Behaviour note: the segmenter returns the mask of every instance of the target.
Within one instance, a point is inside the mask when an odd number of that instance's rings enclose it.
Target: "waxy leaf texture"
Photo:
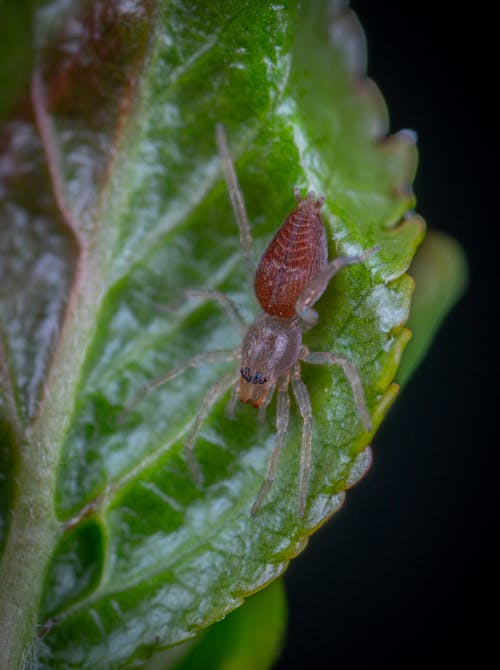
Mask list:
[[[193,2],[189,0],[88,2],[53,0],[35,14],[32,88],[3,124],[0,138],[1,434],[2,591],[0,638],[10,663],[65,669],[111,670],[136,666],[158,649],[184,641],[241,604],[244,598],[279,576],[315,530],[341,506],[345,491],[369,468],[371,436],[364,429],[341,370],[303,365],[303,377],[311,393],[314,416],[313,463],[305,517],[296,514],[301,422],[293,406],[289,436],[277,478],[257,517],[248,513],[264,475],[275,432],[272,402],[263,425],[252,407],[240,405],[232,418],[225,414],[226,397],[209,414],[194,450],[205,479],[201,488],[192,483],[182,443],[206,390],[234,363],[218,363],[189,370],[152,393],[124,416],[124,410],[144,383],[200,352],[238,346],[241,338],[218,305],[184,297],[185,289],[203,287],[227,292],[249,322],[259,312],[242,268],[237,231],[215,143],[215,123],[224,123],[248,210],[258,256],[294,205],[293,186],[326,194],[323,216],[328,234],[330,256],[359,253],[378,243],[381,250],[362,265],[343,269],[318,304],[319,324],[304,337],[311,350],[330,350],[349,357],[359,369],[376,429],[398,392],[393,381],[409,332],[405,329],[413,283],[406,271],[424,232],[423,222],[414,212],[411,185],[416,167],[415,137],[408,130],[388,137],[387,112],[377,88],[365,76],[364,39],[356,18],[342,2]]]

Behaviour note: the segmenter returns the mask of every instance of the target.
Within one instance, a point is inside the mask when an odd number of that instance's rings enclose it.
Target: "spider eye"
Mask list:
[[[251,382],[252,378],[251,374],[250,373],[250,369],[247,367],[243,368],[240,368],[240,373],[243,379],[248,382]]]
[[[261,372],[257,372],[254,376],[252,380],[252,383],[257,384],[263,384],[267,381],[267,377],[264,377]]]
[[[249,383],[256,384],[263,384],[268,381],[268,377],[263,376],[261,372],[256,372],[255,375],[252,375],[249,366],[244,368],[240,368],[240,373],[242,378]]]

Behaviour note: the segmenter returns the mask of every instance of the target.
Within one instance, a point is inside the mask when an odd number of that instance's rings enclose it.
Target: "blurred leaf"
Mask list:
[[[286,606],[283,582],[279,578],[272,585],[249,598],[241,608],[231,613],[223,620],[199,635],[199,639],[170,649],[161,653],[147,664],[144,670],[197,670],[201,667],[205,670],[265,670],[271,667],[276,660],[280,649],[284,633],[286,617]],[[180,663],[174,659],[181,657]]]
[[[439,326],[449,311],[463,293],[467,283],[467,265],[464,253],[457,241],[447,235],[437,231],[430,230],[410,266],[410,273],[415,281],[415,289],[408,324],[412,332],[412,337],[405,351],[397,376],[398,383],[405,384],[425,355]]]
[[[184,641],[241,604],[244,598],[280,575],[314,530],[339,508],[346,490],[370,464],[369,436],[362,427],[348,384],[338,369],[304,367],[303,376],[311,392],[314,414],[313,466],[305,518],[297,518],[296,508],[301,424],[294,411],[278,478],[257,517],[248,514],[264,474],[274,435],[271,404],[266,425],[259,426],[252,407],[241,406],[230,420],[221,401],[211,410],[195,449],[205,480],[200,490],[191,481],[183,453],[183,438],[209,385],[233,367],[227,363],[193,369],[152,393],[121,423],[122,411],[143,383],[200,351],[239,345],[239,337],[216,306],[191,300],[165,311],[189,286],[227,290],[249,320],[257,312],[241,268],[237,233],[213,138],[215,122],[224,122],[247,204],[258,254],[262,251],[281,221],[294,206],[293,186],[326,193],[324,212],[332,254],[356,253],[378,243],[381,250],[364,264],[341,271],[319,303],[320,324],[305,336],[310,348],[347,354],[360,371],[375,425],[379,424],[398,390],[392,382],[408,335],[405,326],[413,283],[405,273],[424,232],[422,220],[407,211],[415,202],[410,188],[417,162],[413,135],[407,131],[387,138],[386,108],[375,86],[364,78],[364,39],[356,19],[342,2],[288,3],[226,1],[219,3],[52,0],[36,15],[36,61],[29,104],[2,128],[0,173],[1,333],[0,346],[2,462],[6,464],[2,485],[4,554],[1,567],[0,642],[8,668],[37,655],[49,668],[133,668],[158,649]],[[44,634],[39,644],[32,644],[37,623]]]
[[[0,0],[0,121],[6,116],[25,93],[26,88],[29,84],[32,62],[33,49],[32,28],[33,12],[35,7],[40,4],[40,0]]]

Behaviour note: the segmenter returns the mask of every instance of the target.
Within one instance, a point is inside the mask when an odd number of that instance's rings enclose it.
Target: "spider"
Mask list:
[[[372,431],[372,422],[367,409],[360,377],[354,365],[345,357],[328,351],[312,352],[302,342],[302,333],[317,324],[318,313],[311,307],[323,294],[334,275],[345,266],[361,263],[379,249],[377,245],[358,255],[338,257],[328,262],[326,231],[319,213],[325,199],[311,191],[303,199],[298,188],[293,189],[298,206],[286,218],[265,251],[255,272],[252,236],[244,202],[228,147],[224,126],[217,123],[216,138],[231,203],[238,226],[243,261],[248,280],[263,311],[247,328],[234,303],[222,292],[206,289],[186,290],[183,295],[217,301],[243,335],[242,345],[235,349],[219,349],[199,354],[144,385],[127,409],[134,407],[146,394],[184,372],[187,368],[212,363],[240,359],[238,370],[227,374],[210,386],[197,412],[184,444],[187,461],[194,481],[201,486],[202,475],[194,454],[195,442],[202,425],[212,406],[233,386],[233,390],[227,410],[232,414],[238,399],[259,409],[259,418],[263,418],[267,406],[276,391],[276,434],[265,477],[251,508],[252,516],[257,513],[275,478],[281,454],[286,441],[290,405],[289,390],[290,385],[303,422],[297,512],[299,516],[304,516],[311,463],[312,433],[312,411],[309,393],[301,377],[300,361],[315,364],[333,364],[341,367],[351,387],[358,412],[367,431]]]

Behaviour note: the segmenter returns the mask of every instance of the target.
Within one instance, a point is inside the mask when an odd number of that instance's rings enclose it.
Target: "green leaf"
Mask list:
[[[415,202],[410,188],[417,162],[413,135],[405,131],[388,138],[385,106],[374,84],[364,78],[364,40],[354,15],[339,2],[308,3],[153,1],[143,3],[53,0],[36,15],[36,59],[29,100],[3,128],[0,194],[1,310],[0,371],[2,383],[2,541],[0,635],[4,667],[16,667],[21,658],[35,658],[51,668],[133,668],[158,649],[189,639],[282,573],[313,531],[340,507],[345,491],[370,466],[369,435],[363,428],[349,386],[338,369],[303,365],[303,377],[311,393],[314,414],[313,461],[305,517],[299,518],[296,511],[301,424],[294,411],[278,477],[256,518],[248,513],[264,475],[274,436],[272,403],[265,425],[259,425],[252,407],[241,405],[230,419],[221,400],[208,415],[195,450],[205,481],[198,489],[191,480],[183,451],[184,437],[210,384],[235,366],[229,363],[194,368],[149,395],[122,421],[124,409],[144,383],[199,352],[239,345],[240,338],[216,305],[181,298],[186,288],[216,288],[229,293],[249,321],[257,312],[241,266],[238,236],[215,146],[214,124],[224,122],[249,213],[258,255],[294,204],[293,186],[326,193],[325,216],[331,255],[359,252],[379,243],[381,250],[362,265],[343,269],[318,304],[320,322],[304,339],[313,350],[331,350],[349,357],[359,370],[376,427],[397,394],[393,380],[405,343],[412,281],[405,273],[423,234],[423,221],[408,211]]]
[[[204,632],[200,633],[197,640],[179,645],[159,654],[148,663],[144,670],[197,670],[202,667],[206,670],[265,670],[273,665],[278,655],[284,633],[286,614],[284,587],[281,579],[277,579],[272,585],[249,598],[242,607],[228,615],[223,621],[216,624]]]
[[[410,272],[415,281],[416,286],[412,302],[408,325],[412,332],[412,337],[404,353],[401,365],[397,373],[397,381],[403,385],[409,378],[425,355],[439,326],[449,311],[464,292],[467,282],[467,265],[465,255],[458,242],[446,234],[430,230],[410,266]]]
[[[25,90],[29,83],[33,51],[32,27],[33,9],[40,4],[40,0],[16,0],[16,2],[0,1],[0,36],[1,40],[0,55],[0,121],[6,117],[25,94]]]

